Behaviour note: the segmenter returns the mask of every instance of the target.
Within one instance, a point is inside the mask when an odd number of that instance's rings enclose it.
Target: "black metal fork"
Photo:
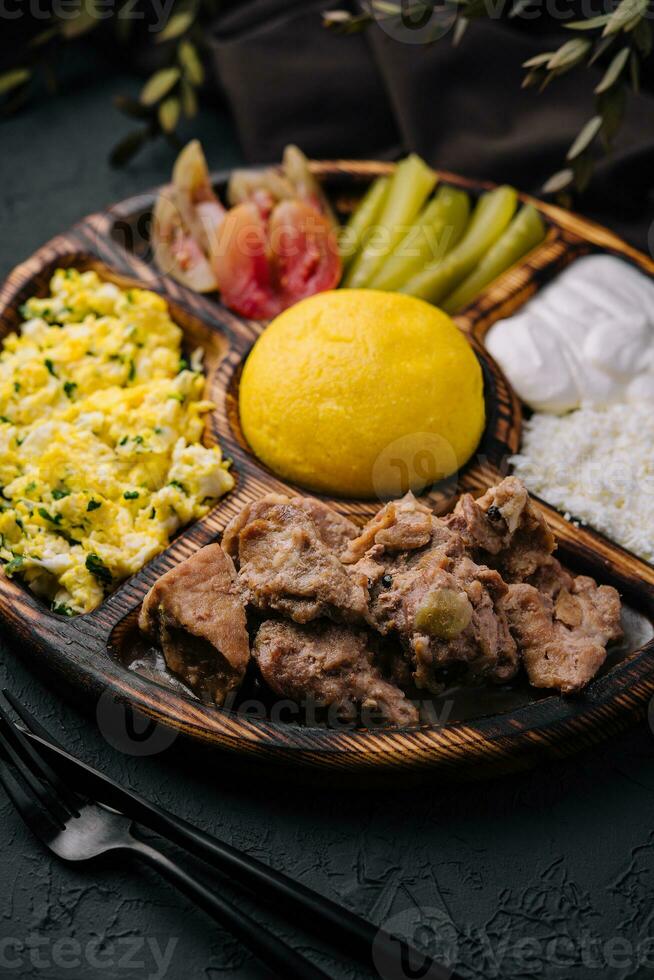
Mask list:
[[[65,861],[74,862],[88,861],[111,852],[131,855],[150,865],[244,944],[268,967],[285,980],[329,980],[324,972],[220,895],[212,891],[165,854],[133,834],[131,819],[77,792],[59,777],[12,722],[4,707],[0,703],[0,780],[7,794],[29,828],[50,851]]]

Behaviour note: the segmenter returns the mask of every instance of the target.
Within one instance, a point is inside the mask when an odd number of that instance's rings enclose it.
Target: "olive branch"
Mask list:
[[[199,94],[205,79],[203,59],[203,27],[217,12],[216,0],[177,0],[163,29],[153,36],[153,44],[162,46],[161,65],[146,81],[137,99],[119,95],[115,100],[116,109],[141,124],[115,146],[109,158],[114,166],[124,166],[149,141],[164,137],[177,149],[181,145],[176,134],[180,121],[184,118],[190,119],[197,115]],[[57,83],[54,65],[63,47],[97,30],[107,18],[101,11],[100,0],[81,0],[80,9],[72,16],[63,17],[52,12],[43,30],[30,40],[17,66],[0,75],[0,111],[3,115],[15,112],[43,85],[50,94],[56,91]],[[122,0],[112,17],[112,25],[117,43],[125,44],[130,40],[135,19],[133,0]]]
[[[575,35],[554,51],[545,51],[526,61],[523,86],[543,90],[558,76],[583,66],[589,67],[598,62],[607,67],[594,90],[596,98],[595,114],[586,122],[567,152],[565,166],[547,181],[542,191],[561,195],[573,187],[583,191],[591,177],[599,145],[609,152],[620,129],[629,91],[638,92],[642,65],[652,52],[653,35],[649,20],[650,0],[620,0],[611,12],[563,24]],[[219,0],[175,0],[165,27],[154,36],[153,44],[161,46],[161,66],[148,78],[137,99],[119,95],[114,102],[121,112],[140,123],[112,151],[111,162],[118,167],[126,164],[149,141],[163,137],[178,149],[177,130],[181,120],[195,117],[205,76],[203,29],[216,14]],[[55,61],[62,47],[96,31],[107,17],[100,9],[101,0],[80,0],[80,8],[73,17],[51,14],[44,27],[27,45],[14,67],[0,75],[0,114],[16,112],[42,84],[50,92],[56,91]],[[359,14],[339,9],[324,12],[324,26],[339,34],[352,34],[381,19],[401,18],[412,27],[435,21],[434,40],[444,33],[439,26],[453,24],[452,43],[460,43],[471,20],[496,15],[499,0],[363,0]],[[119,0],[112,26],[118,43],[129,42],[133,26],[133,0]],[[513,0],[508,17],[519,17],[533,0]]]
[[[541,190],[546,193],[561,194],[574,187],[580,191],[585,189],[592,175],[599,145],[609,153],[624,117],[628,91],[639,92],[642,63],[652,54],[653,33],[649,20],[650,0],[619,0],[614,9],[601,15],[565,23],[564,27],[577,34],[554,51],[545,51],[527,60],[522,66],[527,70],[522,87],[536,87],[541,92],[558,77],[581,66],[589,67],[600,61],[607,68],[595,88],[595,113],[583,126],[567,152],[564,167],[548,179]],[[381,19],[402,18],[402,22],[413,28],[428,24],[431,17],[435,18],[434,40],[439,38],[438,23],[456,13],[452,36],[453,43],[459,44],[470,21],[491,15],[498,10],[491,0],[411,0],[407,3],[394,0],[366,0],[360,13],[355,14],[339,9],[326,11],[323,16],[324,25],[337,33],[350,34],[363,30],[370,24]],[[533,0],[515,0],[507,16],[516,18],[529,7]]]

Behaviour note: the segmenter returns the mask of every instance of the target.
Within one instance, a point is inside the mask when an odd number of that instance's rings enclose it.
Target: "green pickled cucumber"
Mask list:
[[[470,210],[469,196],[465,191],[444,185],[437,192],[434,198],[427,204],[410,229],[370,282],[371,288],[393,291],[398,289],[425,266],[427,262],[443,257],[456,246],[463,236],[468,221]]]
[[[501,236],[489,250],[479,264],[442,304],[442,308],[449,313],[454,313],[466,306],[490,283],[541,242],[545,236],[546,230],[541,216],[533,205],[526,205],[521,209]]]
[[[430,263],[401,287],[400,291],[426,300],[437,305],[467,277],[508,226],[517,207],[517,193],[512,187],[502,186],[482,195],[476,206],[464,236],[458,245],[444,258]]]
[[[346,224],[342,229],[339,238],[343,266],[345,270],[360,251],[367,232],[376,222],[387,198],[391,181],[391,177],[378,177],[371,185]]]
[[[376,221],[375,234],[371,234],[361,251],[351,263],[342,285],[352,288],[363,288],[368,286],[385,259],[392,253],[416,218],[434,187],[437,179],[434,171],[417,155],[412,154],[399,163],[392,177],[386,200]]]

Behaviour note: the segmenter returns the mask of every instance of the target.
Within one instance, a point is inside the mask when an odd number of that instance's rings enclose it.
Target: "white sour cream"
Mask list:
[[[609,255],[592,255],[576,261],[523,307],[519,313],[494,325],[487,335],[486,345],[521,399],[534,410],[559,414],[586,405],[599,406],[621,401],[654,400],[654,281],[624,261]]]

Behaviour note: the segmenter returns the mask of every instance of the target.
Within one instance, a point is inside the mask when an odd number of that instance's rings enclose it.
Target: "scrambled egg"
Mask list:
[[[203,399],[204,379],[200,371],[201,351],[192,356],[192,369],[181,357],[182,330],[170,319],[164,299],[140,288],[125,291],[100,279],[94,271],[56,270],[49,298],[28,300],[21,312],[25,319],[20,334],[10,334],[3,343],[0,361],[0,555],[7,575],[19,574],[35,592],[49,600],[55,612],[71,615],[93,610],[110,589],[164,549],[177,528],[206,513],[218,497],[234,486],[219,447],[201,446],[204,416],[214,405]]]

